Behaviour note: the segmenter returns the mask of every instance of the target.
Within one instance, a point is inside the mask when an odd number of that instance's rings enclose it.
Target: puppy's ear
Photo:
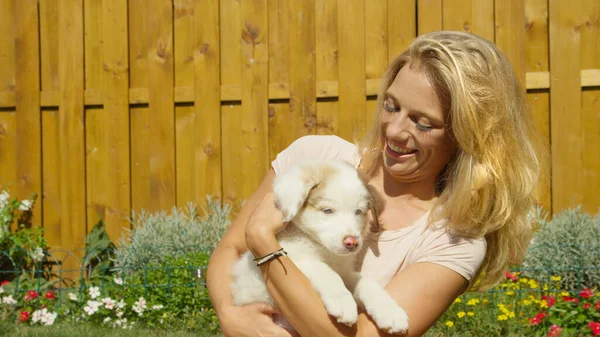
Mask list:
[[[275,200],[277,206],[283,214],[283,221],[287,222],[293,219],[304,204],[310,192],[318,183],[318,181],[315,176],[311,175],[310,168],[305,165],[299,165],[294,167],[289,171],[275,177],[273,185],[273,189]]]

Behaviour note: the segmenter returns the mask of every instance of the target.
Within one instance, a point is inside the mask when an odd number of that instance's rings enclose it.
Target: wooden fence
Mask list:
[[[577,204],[594,213],[600,204],[600,0],[175,0],[0,0],[0,183],[22,198],[33,192],[40,194],[33,221],[44,226],[50,245],[69,249],[81,246],[86,233],[99,218],[103,218],[113,239],[120,236],[132,209],[166,210],[190,201],[202,204],[209,193],[231,203],[247,198],[262,179],[276,153],[303,134],[336,134],[351,140],[358,127],[367,124],[375,110],[375,97],[380,77],[387,63],[419,34],[440,29],[470,31],[495,42],[509,56],[526,88],[538,122],[551,148],[552,160],[547,164],[552,177],[540,182],[539,201],[554,212]]]

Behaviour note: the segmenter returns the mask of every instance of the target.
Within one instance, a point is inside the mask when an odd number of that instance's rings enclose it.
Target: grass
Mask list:
[[[11,323],[4,321],[0,321],[0,336],[23,337],[83,337],[87,336],[100,337],[129,337],[150,336],[173,337],[216,337],[221,335],[207,332],[173,331],[138,329],[134,328],[130,330],[115,329],[89,324],[61,324],[54,326],[44,327],[40,326],[32,327]]]

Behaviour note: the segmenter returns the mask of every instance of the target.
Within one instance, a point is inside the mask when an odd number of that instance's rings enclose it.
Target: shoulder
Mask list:
[[[443,227],[429,226],[423,233],[412,253],[411,263],[423,262],[432,262],[446,267],[453,270],[461,275],[471,283],[483,263],[487,249],[487,243],[485,238],[470,238],[459,235]]]
[[[345,161],[356,166],[359,160],[358,153],[356,145],[334,135],[307,135],[299,138],[278,154],[276,158],[271,164],[276,174],[283,173],[296,163],[305,159],[325,159]]]

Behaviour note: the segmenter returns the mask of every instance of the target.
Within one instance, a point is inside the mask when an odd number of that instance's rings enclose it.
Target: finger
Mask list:
[[[279,313],[279,311],[274,307],[266,303],[261,302],[257,302],[257,303],[248,304],[249,307],[252,307],[265,314],[272,314]]]

